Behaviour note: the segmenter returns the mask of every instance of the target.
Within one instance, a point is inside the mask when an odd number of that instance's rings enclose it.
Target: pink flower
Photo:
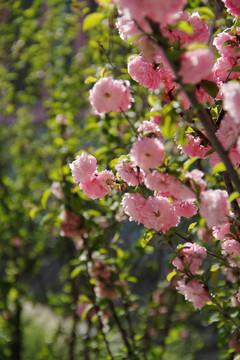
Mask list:
[[[100,198],[98,199],[100,199],[105,196],[109,193],[109,189],[107,185],[105,184],[107,186],[102,186],[103,182],[101,183],[98,178],[98,173],[95,173],[93,177],[87,182],[81,183],[79,184],[81,189],[85,195],[92,199]]]
[[[155,190],[159,192],[162,196],[165,196],[175,198],[184,201],[194,201],[196,200],[196,196],[191,189],[190,189],[174,177],[160,172],[156,170],[152,172],[147,174],[144,181],[147,187],[151,190]]]
[[[202,179],[204,175],[205,174],[201,171],[197,169],[195,169],[190,172],[187,172],[185,176],[186,179],[189,179],[190,184],[192,189],[195,191],[197,191],[197,185],[200,189],[200,191],[204,191],[206,187],[206,181]]]
[[[123,207],[126,214],[130,217],[130,221],[136,221],[143,224],[146,228],[153,229],[157,231],[161,231],[164,233],[169,229],[179,223],[179,217],[176,215],[174,207],[168,199],[159,196],[155,197],[150,197],[146,200],[143,196],[137,193],[138,194],[128,194],[124,195],[122,202]]]
[[[177,257],[173,260],[172,264],[177,267],[177,269],[183,271],[184,269],[183,263],[188,264],[190,264],[189,269],[192,274],[196,274],[198,272],[203,260],[207,257],[207,252],[205,248],[198,245],[199,244],[193,243],[188,242],[184,244],[182,249],[180,250],[179,255],[182,259],[182,262],[176,261],[180,259]]]
[[[60,228],[61,228],[60,233],[61,236],[74,237],[81,235],[81,233],[79,229],[78,230],[80,223],[81,225],[81,217],[78,215],[68,210],[64,210],[60,215],[61,220],[62,220]]]
[[[214,61],[214,56],[210,50],[206,49],[198,48],[200,49],[190,50],[184,53],[181,57],[181,64],[179,74],[182,78],[182,82],[185,84],[197,84],[211,73]]]
[[[177,18],[179,10],[180,12],[186,3],[186,0],[167,0],[169,1],[161,0],[136,0],[132,1],[124,0],[114,0],[121,12],[127,8],[132,18],[137,21],[147,17],[156,22],[160,22],[163,24],[171,23]]]
[[[214,226],[227,220],[227,216],[229,215],[229,208],[228,195],[226,191],[224,190],[209,190],[202,192],[200,196],[200,215],[204,218],[206,222],[208,227],[211,228]]]
[[[111,194],[111,190],[114,185],[115,181],[116,181],[116,177],[114,175],[112,171],[105,170],[95,175],[97,178],[102,187],[106,189],[108,194],[112,195]]]
[[[142,31],[139,29],[145,30],[143,31],[149,33],[151,32],[151,28],[147,21],[144,19],[138,20],[138,27],[136,23],[133,19],[132,19],[128,11],[125,10],[121,17],[119,17],[116,23],[116,27],[118,30],[121,39],[126,41],[130,39],[131,37],[135,35],[142,34]]]
[[[164,159],[164,145],[161,140],[160,140],[156,138],[142,138],[144,139],[137,140],[133,145],[130,152],[130,158],[136,165],[145,170],[149,169],[150,168],[155,168],[162,164]]]
[[[225,241],[221,243],[222,251],[223,254],[229,256],[229,261],[231,266],[240,268],[240,243],[236,240],[225,240]]]
[[[92,106],[97,112],[99,114],[108,113],[114,111],[121,111],[121,110],[125,111],[129,109],[133,100],[133,99],[130,93],[129,82],[121,80],[115,80],[111,77],[104,77],[99,80],[90,91],[90,95],[89,99]]]
[[[191,157],[195,157],[196,156],[200,158],[204,158],[206,153],[210,150],[211,150],[211,147],[208,145],[204,144],[202,139],[198,137],[196,138],[193,136],[189,134],[186,134],[186,136],[188,140],[188,144],[183,146],[179,146],[180,149],[186,154]]]
[[[144,210],[146,205],[146,200],[142,195],[138,193],[134,194],[133,193],[129,193],[124,195],[121,203],[123,207],[125,213],[130,217],[129,220],[138,222],[138,224],[143,222],[146,215]]]
[[[62,190],[61,184],[58,182],[56,181],[52,183],[51,188],[52,193],[56,198],[60,199],[60,200],[64,198],[65,196]]]
[[[240,287],[239,287],[237,295],[237,299],[240,304]]]
[[[190,202],[183,201],[179,200],[173,200],[173,204],[175,208],[176,213],[179,217],[181,216],[189,218],[197,214],[198,209],[196,205]]]
[[[231,233],[230,226],[231,225],[228,220],[227,222],[218,225],[213,227],[213,236],[218,240],[223,241],[227,239],[235,238],[235,236],[233,233],[231,237],[230,237],[226,235]]]
[[[222,0],[224,3],[227,9],[227,12],[234,16],[239,17],[240,17],[240,5],[239,0]]]
[[[146,228],[153,229],[157,231],[161,231],[164,233],[170,228],[178,225],[180,219],[177,215],[174,207],[172,203],[166,198],[159,196],[154,197],[149,197],[146,202],[146,204],[144,208],[145,216],[143,223]]]
[[[221,89],[223,93],[223,106],[224,110],[228,111],[229,114],[234,122],[239,125],[240,123],[240,100],[239,102],[240,94],[240,84],[236,82],[232,81],[222,85]]]
[[[87,155],[87,154],[83,152],[80,156],[77,156],[75,161],[74,161],[70,164],[69,165],[72,172],[74,182],[77,183],[82,182],[80,183],[85,183],[89,181],[93,176],[93,175],[97,168],[97,161],[95,157],[91,155]]]
[[[144,87],[155,90],[161,87],[166,92],[170,91],[174,86],[173,79],[174,77],[172,72],[167,68],[163,64],[163,62],[157,63],[149,61],[140,56],[130,56],[128,66],[128,71],[133,80],[137,81],[141,85]]]
[[[194,42],[205,43],[207,42],[210,33],[206,24],[204,20],[200,18],[199,13],[196,12],[191,15],[188,11],[183,11],[183,12],[179,14],[178,21],[187,21],[189,24],[193,29],[193,34],[190,34],[179,29],[173,27],[170,31],[166,29],[162,29],[164,36],[168,37],[172,43],[173,41],[179,40],[181,48],[182,48]]]
[[[139,126],[137,130],[138,130],[139,133],[141,133],[146,136],[153,135],[161,139],[163,138],[160,128],[157,124],[153,123],[154,122],[144,120]]]
[[[210,301],[210,299],[207,293],[207,292],[197,280],[193,279],[189,283],[185,284],[185,280],[182,280],[178,281],[177,285],[178,285],[176,288],[178,292],[185,296],[185,299],[189,301],[193,302],[194,308],[197,309],[201,309],[205,304],[206,303]]]
[[[126,160],[119,160],[119,161],[115,167],[115,168],[117,171],[117,175],[130,186],[137,186],[143,182],[143,179],[144,175],[143,171],[139,169],[139,173],[133,163],[129,161],[128,163]]]

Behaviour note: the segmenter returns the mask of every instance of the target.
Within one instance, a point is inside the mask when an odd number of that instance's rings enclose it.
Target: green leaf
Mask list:
[[[98,3],[103,6],[106,7],[108,7],[110,5],[111,1],[112,0],[98,0]]]
[[[86,31],[91,28],[94,27],[101,22],[104,17],[104,14],[102,13],[98,13],[94,12],[96,13],[92,13],[86,16],[83,22],[83,28],[82,26],[83,31]]]
[[[188,233],[191,234],[194,228],[197,224],[197,222],[193,222],[195,223],[191,223],[188,227]]]
[[[231,194],[229,197],[229,202],[231,202],[236,199],[240,196],[239,192],[236,191],[232,193]]]
[[[212,172],[212,174],[215,175],[217,173],[221,172],[226,171],[226,168],[223,162],[221,162],[217,164],[213,167]]]
[[[194,33],[194,30],[192,26],[186,21],[181,21],[177,22],[177,23],[175,27],[191,35]]]
[[[85,84],[92,83],[96,82],[98,80],[94,77],[90,76],[85,80]]]
[[[207,15],[208,18],[213,20],[215,19],[215,15],[213,11],[208,7],[203,7],[205,6],[197,8],[194,10],[196,11],[201,15],[199,16],[203,15]]]
[[[230,71],[229,69],[230,74],[232,72],[240,72],[240,66],[237,66],[233,67]]]
[[[203,88],[205,92],[209,93],[208,94],[214,98],[216,98],[217,95],[219,91],[219,88],[218,87],[214,82],[206,80],[202,80],[200,84]]]
[[[45,190],[43,194],[41,199],[41,203],[43,208],[46,208],[48,199],[52,192],[51,189],[46,189],[48,190]]]
[[[167,281],[170,282],[173,277],[177,274],[177,271],[175,270],[171,272],[167,275]]]
[[[187,171],[192,164],[199,158],[197,157],[191,157],[193,158],[186,160],[188,161],[185,161],[183,168],[184,171]]]
[[[147,247],[146,246],[153,236],[153,233],[149,232],[148,232],[140,239],[140,243],[143,248]]]
[[[223,47],[230,45],[233,46],[238,46],[238,43],[236,41],[232,40],[228,40],[224,42],[222,46]]]
[[[74,278],[78,275],[79,275],[82,270],[83,270],[82,266],[77,266],[71,273],[70,277],[73,279]]]

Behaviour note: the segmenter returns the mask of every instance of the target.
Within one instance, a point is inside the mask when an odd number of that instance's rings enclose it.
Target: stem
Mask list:
[[[131,122],[127,114],[120,108],[121,112],[124,116],[130,126],[134,132],[137,136],[137,137],[140,136],[135,128]]]
[[[206,290],[208,294],[208,295],[213,303],[217,306],[224,317],[228,320],[232,322],[232,323],[238,330],[240,333],[240,327],[236,322],[225,310],[215,298],[210,292],[208,287],[207,283],[204,283],[204,287]]]
[[[99,314],[99,307],[96,301],[96,297],[95,293],[94,288],[90,281],[90,276],[87,268],[87,276],[90,290],[92,295],[92,299],[94,306],[94,307],[96,310],[98,322],[98,327],[101,334],[103,338],[106,348],[108,354],[110,358],[110,360],[114,360],[114,358],[110,349],[109,343],[106,337],[106,335],[104,331],[104,326],[102,322],[101,318]],[[85,242],[85,246],[87,250],[88,256],[88,261],[90,262],[94,261],[92,259],[92,255],[91,250],[86,240]]]
[[[127,335],[124,328],[123,328],[121,323],[115,310],[113,302],[109,298],[108,302],[111,310],[113,314],[113,316],[121,334],[122,338],[123,341],[128,351],[128,355],[131,357],[133,354],[131,347],[128,340]]]
[[[20,303],[19,300],[16,300],[16,308],[13,320],[13,332],[12,336],[11,353],[11,360],[21,360],[22,358],[21,354],[22,346],[22,339],[21,322],[21,318],[22,308]]]

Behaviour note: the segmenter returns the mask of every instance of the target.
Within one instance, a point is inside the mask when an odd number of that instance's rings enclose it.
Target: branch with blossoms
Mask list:
[[[205,279],[208,271],[204,267],[200,269],[208,254],[219,265],[219,270],[229,284],[228,294],[234,297],[239,307],[240,297],[240,279],[239,275],[240,261],[239,205],[240,183],[239,173],[240,159],[240,138],[239,134],[240,118],[239,100],[240,96],[240,58],[239,43],[240,29],[234,17],[240,16],[240,7],[237,1],[223,0],[226,10],[231,16],[233,26],[213,34],[213,28],[217,26],[214,19],[213,7],[198,8],[199,12],[189,12],[190,6],[186,0],[178,1],[174,0],[166,1],[147,0],[130,2],[126,0],[115,0],[119,15],[116,26],[122,40],[132,42],[142,55],[131,55],[128,60],[128,73],[131,81],[106,76],[99,79],[90,91],[90,103],[96,115],[102,118],[107,114],[121,113],[135,136],[129,152],[122,154],[115,165],[115,173],[111,170],[98,171],[97,159],[83,151],[70,165],[74,182],[78,184],[85,195],[92,199],[98,199],[118,193],[122,195],[121,202],[122,207],[129,220],[143,225],[147,229],[144,247],[155,234],[162,234],[163,240],[169,243],[172,232],[181,231],[186,223],[195,224],[191,229],[195,235],[193,241],[186,242],[178,248],[178,255],[172,263],[180,280],[176,281],[175,288],[188,301],[193,302],[194,308],[200,310],[209,303],[214,304],[239,332],[240,327],[239,322],[232,317],[233,307],[229,298],[224,300],[231,308],[231,314],[226,313],[223,306],[212,294],[218,291],[218,286],[213,283],[211,291]],[[152,107],[147,115],[150,120],[136,119],[135,125],[130,111],[137,107],[131,88],[137,89],[144,88],[148,89],[148,101]],[[203,13],[208,15],[208,22],[199,15]],[[179,236],[186,240],[190,237]],[[199,241],[206,244],[200,246]],[[215,272],[211,266],[210,271]]]

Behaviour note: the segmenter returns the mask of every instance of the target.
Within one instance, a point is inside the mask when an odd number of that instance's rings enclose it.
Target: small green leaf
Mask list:
[[[201,15],[199,16],[204,15],[206,16],[206,14],[208,18],[213,20],[215,19],[215,15],[213,11],[208,7],[203,6],[203,7],[196,8],[195,11],[196,11]]]
[[[194,33],[194,30],[192,26],[186,21],[179,21],[178,23],[177,21],[176,28],[179,28],[177,29],[181,30],[191,35]]]
[[[199,158],[197,157],[191,157],[193,158],[189,159],[186,161],[185,162],[183,167],[184,171],[187,171],[192,164]]]
[[[102,13],[98,13],[94,12],[96,13],[92,13],[86,16],[83,22],[83,28],[82,26],[83,31],[86,31],[91,28],[94,27],[101,22],[104,17],[104,14]]]
[[[229,202],[231,202],[236,199],[240,196],[239,192],[236,191],[232,193],[231,194],[229,197]]]
[[[71,273],[70,277],[73,279],[74,278],[78,275],[79,275],[82,270],[83,270],[82,266],[77,266]]]
[[[237,66],[233,67],[230,71],[229,69],[230,74],[232,72],[240,72],[240,66]]]
[[[230,45],[233,46],[238,46],[238,43],[236,41],[232,40],[228,40],[224,42],[222,46],[223,47]]]
[[[208,94],[214,98],[216,98],[217,95],[219,91],[219,88],[218,87],[214,82],[206,80],[202,80],[200,84],[203,88],[205,92],[209,93]]]
[[[197,222],[193,222],[195,223],[191,223],[188,227],[188,233],[191,234],[194,228],[197,224]]]
[[[94,77],[90,76],[85,80],[85,84],[92,83],[96,82],[98,80]]]
[[[212,172],[212,174],[215,175],[217,173],[222,172],[226,170],[226,168],[223,162],[221,162],[217,164],[213,167]]]
[[[146,246],[153,236],[154,235],[150,232],[148,232],[140,239],[140,243],[143,248],[147,247]]]
[[[46,208],[48,199],[52,192],[51,189],[46,189],[48,190],[45,190],[43,194],[41,199],[41,203],[43,208]]]
[[[177,274],[177,271],[175,270],[171,272],[167,275],[167,281],[170,282],[173,277]]]

